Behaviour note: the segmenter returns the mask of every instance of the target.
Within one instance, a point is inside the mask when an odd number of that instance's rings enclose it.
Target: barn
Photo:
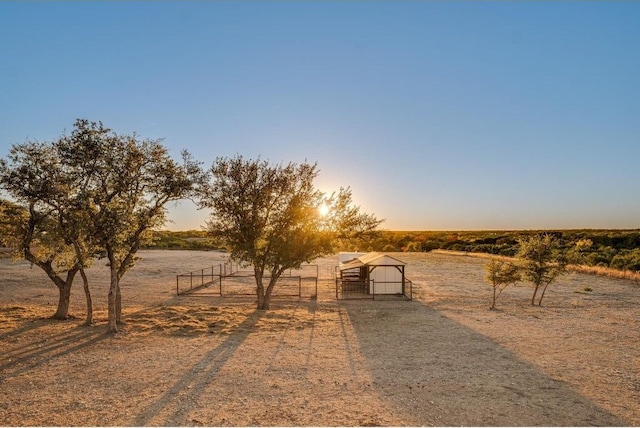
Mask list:
[[[386,254],[377,252],[368,253],[340,253],[336,279],[336,298],[369,298],[374,299],[378,296],[397,296],[411,299],[412,289],[411,281],[406,278],[405,271],[406,263]]]

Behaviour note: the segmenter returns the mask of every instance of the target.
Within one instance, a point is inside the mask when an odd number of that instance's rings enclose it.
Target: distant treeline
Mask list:
[[[163,249],[186,250],[225,250],[224,246],[218,243],[203,230],[191,230],[187,231],[153,231],[153,237],[151,243],[146,247],[152,249]]]
[[[640,271],[640,228],[631,230],[570,230],[546,231],[381,231],[377,238],[371,240],[358,249],[350,248],[344,250],[396,252],[426,252],[438,249],[466,252],[485,253],[507,256],[514,256],[517,251],[519,238],[532,234],[547,233],[554,235],[560,242],[562,247],[576,263],[592,266],[597,266],[623,270]],[[209,237],[205,231],[156,231],[150,248],[197,250],[225,250],[224,245]]]

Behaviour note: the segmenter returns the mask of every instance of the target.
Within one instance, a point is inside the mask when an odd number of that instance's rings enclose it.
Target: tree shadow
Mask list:
[[[91,346],[111,336],[105,333],[102,328],[98,329],[93,327],[80,325],[57,333],[52,334],[24,345],[20,343],[5,345],[0,360],[0,383],[9,378],[18,376],[53,360],[65,357],[78,351]],[[49,325],[61,322],[52,320],[48,322],[42,322],[34,323],[27,328],[24,326],[12,331],[17,335],[40,328],[44,328]]]
[[[245,320],[236,327],[234,332],[227,337],[224,341],[211,350],[176,382],[172,387],[167,390],[152,403],[142,410],[132,423],[133,426],[154,425],[179,426],[186,424],[189,413],[198,407],[197,403],[199,398],[210,383],[214,381],[219,371],[245,340],[265,312],[255,309]],[[175,401],[179,395],[180,403]]]
[[[40,317],[36,319],[28,319],[22,322],[22,323],[19,327],[13,328],[0,334],[0,340],[9,340],[16,337],[20,336],[32,330],[40,328],[44,325],[48,323],[61,322],[61,320],[55,320],[52,318],[42,318]]]
[[[360,349],[373,379],[373,386],[379,394],[404,416],[410,424],[448,426],[458,425],[493,426],[575,426],[600,425],[610,426],[629,425],[625,421],[599,407],[561,381],[552,378],[497,344],[489,338],[449,318],[418,301],[408,302],[343,302],[358,341]]]

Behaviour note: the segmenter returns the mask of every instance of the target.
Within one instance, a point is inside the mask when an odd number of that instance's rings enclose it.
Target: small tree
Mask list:
[[[523,279],[530,281],[533,285],[534,289],[531,301],[531,305],[535,305],[535,299],[538,292],[541,287],[543,288],[538,301],[538,306],[540,306],[547,288],[552,283],[561,275],[566,272],[567,261],[561,251],[559,243],[551,234],[542,234],[519,239],[519,249],[516,256],[520,258],[520,268]]]
[[[485,281],[491,285],[493,289],[492,303],[489,309],[495,309],[496,300],[499,297],[506,287],[519,281],[520,279],[520,271],[518,266],[512,263],[498,259],[491,259],[484,265],[485,273]]]
[[[314,187],[313,182],[318,173],[316,164],[304,164],[273,165],[261,160],[246,160],[239,156],[232,158],[217,158],[211,169],[212,180],[201,201],[201,206],[212,209],[212,214],[206,226],[212,235],[223,240],[230,249],[232,259],[252,265],[255,278],[258,309],[269,309],[271,294],[280,276],[288,269],[294,269],[319,257],[333,253],[335,244],[371,235],[381,222],[371,215],[360,213],[359,208],[352,205],[350,189],[342,189],[328,197]]]

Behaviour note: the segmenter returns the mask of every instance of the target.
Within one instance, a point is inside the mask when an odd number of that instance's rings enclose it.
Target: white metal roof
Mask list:
[[[403,266],[407,264],[386,254],[375,252],[370,252],[354,259],[340,264],[339,269],[342,270],[357,268],[364,266]]]

